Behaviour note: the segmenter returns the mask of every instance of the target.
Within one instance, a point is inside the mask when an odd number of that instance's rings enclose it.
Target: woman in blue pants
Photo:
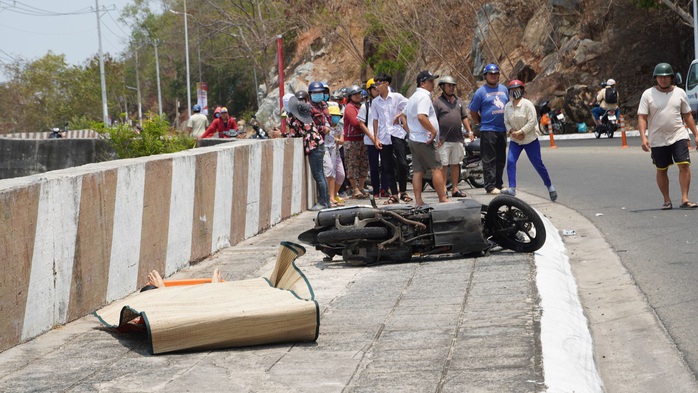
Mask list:
[[[524,91],[524,84],[518,80],[511,80],[508,85],[510,100],[506,105],[504,111],[505,126],[510,137],[509,151],[506,164],[509,187],[500,193],[514,196],[516,192],[516,163],[522,151],[526,151],[527,156],[548,189],[551,201],[556,201],[558,195],[552,183],[547,170],[542,160],[540,144],[538,138],[537,116],[535,108],[531,101],[523,97]]]

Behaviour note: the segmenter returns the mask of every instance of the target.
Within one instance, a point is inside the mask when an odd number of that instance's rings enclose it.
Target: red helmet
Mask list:
[[[524,88],[524,83],[517,79],[510,81],[507,86],[508,90],[510,90],[516,88]]]

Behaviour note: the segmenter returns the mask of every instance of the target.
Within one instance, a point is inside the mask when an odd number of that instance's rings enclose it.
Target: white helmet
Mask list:
[[[616,83],[617,82],[613,79],[609,79],[606,81],[606,85],[609,86],[614,86]]]

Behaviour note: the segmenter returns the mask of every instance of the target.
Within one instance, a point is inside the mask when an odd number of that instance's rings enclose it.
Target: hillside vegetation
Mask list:
[[[409,95],[415,76],[421,68],[456,77],[461,95],[467,97],[478,86],[481,67],[488,62],[499,63],[505,80],[517,78],[527,83],[527,94],[536,102],[564,97],[571,88],[582,101],[603,79],[617,79],[623,112],[632,117],[642,91],[651,85],[651,71],[657,62],[668,62],[684,74],[693,56],[692,30],[676,12],[651,0],[530,0],[484,1],[348,0],[341,2],[306,0],[187,0],[192,98],[196,98],[195,83],[200,80],[208,84],[208,106],[225,105],[239,118],[246,118],[257,112],[263,98],[278,96],[278,76],[276,70],[277,35],[283,35],[285,75],[291,89],[316,79],[329,81],[333,89],[365,81],[380,71],[394,75],[394,87]],[[140,84],[144,113],[158,111],[154,42],[158,42],[163,111],[172,123],[180,123],[187,108],[183,0],[135,0],[122,21],[132,27],[131,43],[125,52],[109,56],[106,63],[108,107],[111,118],[137,118],[136,93],[130,87]],[[36,131],[68,121],[102,120],[98,62],[96,56],[77,66],[67,65],[62,55],[50,53],[38,60],[20,60],[3,66],[8,81],[0,83],[0,131]],[[579,120],[582,108],[572,116]]]

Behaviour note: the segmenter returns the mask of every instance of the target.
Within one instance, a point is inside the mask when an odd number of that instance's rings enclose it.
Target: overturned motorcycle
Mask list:
[[[543,246],[547,234],[542,219],[530,205],[515,197],[502,195],[494,198],[487,206],[471,199],[460,199],[453,202],[415,207],[406,205],[366,206],[352,206],[321,210],[315,219],[315,227],[299,235],[299,240],[316,247],[330,258],[341,254],[343,260],[352,265],[372,264],[380,261],[407,262],[414,255],[427,255],[451,253],[463,255],[486,252],[495,245],[519,252],[534,252]]]

